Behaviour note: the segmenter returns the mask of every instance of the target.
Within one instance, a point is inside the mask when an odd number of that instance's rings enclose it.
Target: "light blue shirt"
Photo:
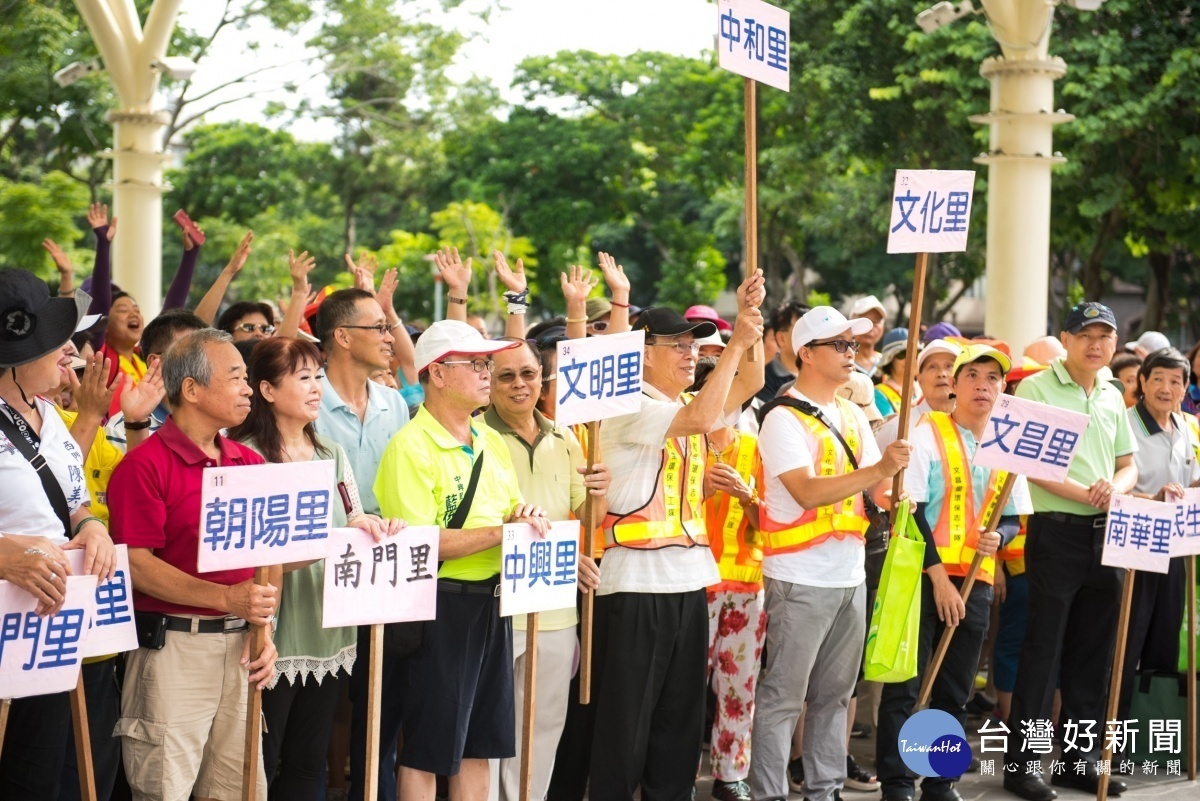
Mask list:
[[[340,444],[346,453],[357,483],[364,512],[379,515],[380,508],[373,490],[377,471],[384,452],[391,437],[410,420],[407,404],[396,390],[368,380],[368,401],[364,420],[360,421],[357,415],[339,396],[326,375],[323,379],[323,393],[317,426],[319,432]]]

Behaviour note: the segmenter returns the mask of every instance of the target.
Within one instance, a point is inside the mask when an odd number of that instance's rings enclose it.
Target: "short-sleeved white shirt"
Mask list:
[[[603,421],[600,426],[601,455],[612,476],[607,495],[609,511],[614,513],[631,512],[645,506],[655,492],[667,433],[676,415],[684,406],[681,402],[668,397],[646,383],[639,412]],[[596,594],[604,595],[622,592],[662,593],[686,592],[707,587],[721,580],[710,547],[672,547],[653,550],[614,547],[606,550],[601,567],[601,585]],[[718,427],[730,424],[732,420],[721,420]]]
[[[768,415],[760,428],[759,445],[766,485],[764,501],[771,520],[789,521],[798,519],[805,511],[795,500],[779,478],[783,474],[814,465],[814,455],[820,447],[819,441],[791,410],[776,410]],[[765,556],[762,573],[769,578],[816,587],[845,588],[857,586],[865,580],[863,541],[859,538],[846,537],[842,539],[832,538],[797,552]],[[850,404],[862,442],[862,457],[859,461],[860,469],[880,461],[881,455],[862,409]],[[806,401],[818,407],[840,431],[845,431],[840,404],[822,405],[801,394],[793,387],[787,391],[787,396]]]
[[[8,438],[0,432],[0,532],[45,537],[56,544],[66,543],[69,537],[46,495],[36,470]],[[71,514],[90,501],[84,477],[82,454],[63,421],[51,403],[39,397],[35,401],[43,418],[39,452],[45,459],[62,489]],[[0,414],[9,414],[8,406],[0,401]]]

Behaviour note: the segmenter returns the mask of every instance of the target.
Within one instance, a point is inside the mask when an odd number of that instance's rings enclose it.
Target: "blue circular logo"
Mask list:
[[[902,727],[898,737],[898,749],[905,766],[915,774],[926,777],[933,776],[956,779],[968,770],[972,756],[972,750],[966,739],[963,727],[954,717],[945,711],[930,709],[914,713]]]

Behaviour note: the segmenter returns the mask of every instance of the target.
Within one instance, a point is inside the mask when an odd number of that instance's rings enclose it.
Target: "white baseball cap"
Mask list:
[[[916,364],[918,372],[922,369],[924,361],[936,353],[946,353],[957,359],[962,352],[962,348],[954,343],[944,339],[935,339],[925,345],[918,355]]]
[[[818,306],[803,315],[795,324],[792,331],[792,344],[795,351],[813,341],[833,336],[849,330],[854,337],[870,331],[873,324],[870,320],[863,318],[848,320],[834,308],[827,306]]]
[[[488,355],[497,352],[521,346],[521,342],[501,340],[486,340],[476,329],[464,322],[455,320],[441,320],[430,325],[420,336],[415,347],[414,357],[418,372],[423,372],[433,363],[453,354],[472,356]]]
[[[1136,341],[1125,344],[1125,349],[1130,352],[1134,352],[1139,347],[1145,350],[1147,354],[1151,353],[1164,348],[1170,347],[1171,343],[1165,335],[1156,331],[1145,331]]]
[[[701,347],[710,345],[717,346],[723,349],[726,347],[726,344],[717,331],[708,336],[696,339],[695,343]]]
[[[886,321],[887,313],[886,309],[876,296],[872,295],[868,295],[858,299],[852,304],[849,315],[852,318],[862,317],[868,312],[872,310],[878,310],[883,316]]]

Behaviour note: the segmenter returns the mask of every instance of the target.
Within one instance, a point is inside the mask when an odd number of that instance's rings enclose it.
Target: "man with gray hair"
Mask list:
[[[180,337],[163,358],[163,377],[171,414],[156,433],[122,459],[109,486],[112,540],[128,545],[140,648],[128,655],[120,719],[113,735],[123,737],[123,762],[134,799],[232,799],[240,796],[248,682],[264,687],[273,678],[276,650],[270,634],[281,576],[273,574],[268,586],[255,585],[252,568],[198,574],[197,561],[200,531],[202,478],[205,467],[262,464],[264,459],[247,447],[221,436],[220,431],[240,423],[249,413],[251,393],[243,360],[227,333],[207,328]],[[267,634],[262,652],[251,654],[250,624],[265,625]],[[260,752],[258,767],[258,798],[267,797]]]

